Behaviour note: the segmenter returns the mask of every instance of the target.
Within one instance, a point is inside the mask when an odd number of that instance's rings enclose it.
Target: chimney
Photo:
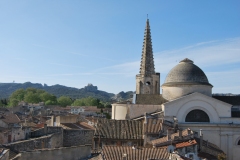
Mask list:
[[[171,140],[171,135],[169,134],[169,130],[167,130],[167,139],[168,141]]]
[[[145,120],[144,123],[147,124],[147,113],[146,112],[144,113],[145,117],[144,116]]]
[[[180,130],[178,130],[178,135],[181,140],[182,137],[182,131]]]
[[[44,127],[44,135],[47,135],[47,124],[45,122]]]
[[[200,147],[199,145],[200,152],[201,151],[203,143],[203,138],[202,129],[200,129],[200,145],[199,143]]]
[[[191,130],[189,128],[187,130],[189,136],[191,134]]]
[[[173,127],[175,131],[176,132],[178,128],[178,121],[176,117],[173,118],[174,124],[173,122]]]

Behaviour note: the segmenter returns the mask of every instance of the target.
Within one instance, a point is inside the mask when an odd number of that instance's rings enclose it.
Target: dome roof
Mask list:
[[[212,86],[208,81],[208,80],[205,74],[199,67],[194,64],[193,65],[193,61],[187,58],[179,62],[179,64],[174,67],[168,74],[163,85],[164,86],[168,86],[180,84],[186,84],[191,85],[191,84],[195,85],[197,84],[204,85],[208,85]]]

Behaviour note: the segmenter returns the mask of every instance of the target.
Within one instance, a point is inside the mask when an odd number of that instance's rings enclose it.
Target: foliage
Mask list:
[[[39,96],[39,94],[35,93],[34,93],[30,91],[31,92],[29,92],[25,95],[24,96],[24,102],[33,103],[37,103],[41,102],[41,100]]]
[[[227,159],[226,154],[222,153],[220,154],[218,154],[218,160],[226,160]]]
[[[72,104],[72,100],[68,97],[66,96],[62,96],[57,99],[59,105],[63,107],[65,107]]]
[[[111,117],[109,113],[103,113],[105,114],[107,119],[111,119]]]
[[[59,103],[56,101],[47,100],[45,103],[45,105],[57,105]]]
[[[19,101],[16,99],[10,99],[9,107],[10,105],[10,107],[14,107],[17,106]]]
[[[24,96],[26,92],[24,89],[19,89],[17,90],[11,94],[10,99],[15,99],[19,101],[23,101],[24,100]]]
[[[53,95],[41,89],[31,88],[27,88],[26,90],[24,89],[19,89],[12,93],[9,99],[9,102],[11,102],[7,105],[12,106],[17,106],[19,102],[23,101],[29,103],[35,103],[51,101],[52,102],[48,102],[48,104],[57,104],[57,100],[56,96]]]
[[[72,106],[99,106],[100,102],[100,100],[92,97],[86,97],[88,98],[77,99],[73,102]]]
[[[40,94],[40,97],[41,101],[45,102],[48,101],[57,102],[57,97],[49,93],[45,92],[44,92]]]
[[[8,99],[1,99],[0,102],[0,107],[6,107],[8,103],[7,100]]]
[[[54,95],[57,97],[63,96],[67,96],[73,99],[79,99],[83,98],[92,97],[98,99],[102,101],[110,101],[114,94],[103,91],[98,90],[97,87],[90,84],[87,86],[83,88],[79,89],[65,86],[61,85],[56,85],[50,86],[44,85],[37,83],[25,82],[27,83],[0,83],[0,99],[7,98],[9,98],[12,93],[19,89],[25,90],[28,88],[32,88],[44,90],[44,91]],[[25,100],[23,98],[20,100],[19,98],[19,102],[20,101]]]

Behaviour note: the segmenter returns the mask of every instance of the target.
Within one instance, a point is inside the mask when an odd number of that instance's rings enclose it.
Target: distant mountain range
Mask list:
[[[83,88],[80,89],[76,88],[69,87],[57,84],[58,85],[49,86],[45,84],[43,85],[39,83],[35,83],[27,82],[25,83],[0,83],[0,99],[4,99],[9,97],[14,91],[21,88],[25,89],[30,88],[42,89],[49,93],[53,94],[58,97],[63,96],[68,96],[72,98],[72,99],[76,99],[88,97],[90,96],[104,101],[119,100],[125,100],[130,98],[133,93],[132,91],[126,92],[120,92],[120,93],[116,95],[112,93],[109,93],[104,91],[98,90],[97,86],[93,86],[92,84],[89,84]]]

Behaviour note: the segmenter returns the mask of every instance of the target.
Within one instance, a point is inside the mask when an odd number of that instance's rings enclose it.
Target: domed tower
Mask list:
[[[148,19],[147,19],[144,37],[144,39],[142,51],[142,57],[140,67],[140,74],[136,75],[136,94],[159,94],[160,92],[160,73],[155,73],[154,62],[152,47],[151,36],[149,21]]]
[[[208,81],[208,79],[204,72],[197,66],[193,63],[193,61],[187,58],[179,62],[179,64],[174,67],[168,74],[163,85],[162,86],[162,97],[168,100],[172,100],[183,96],[189,94],[196,92],[198,92],[204,94],[208,96],[212,96],[212,87],[213,87]]]

